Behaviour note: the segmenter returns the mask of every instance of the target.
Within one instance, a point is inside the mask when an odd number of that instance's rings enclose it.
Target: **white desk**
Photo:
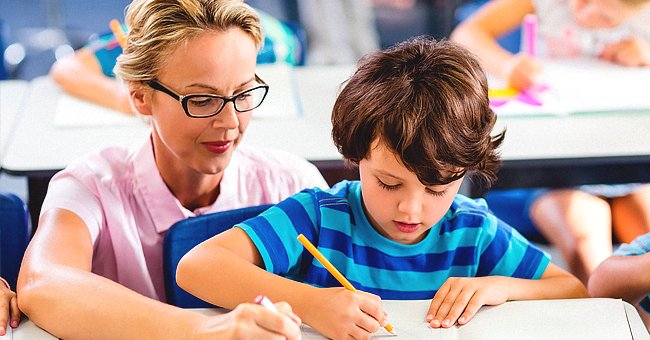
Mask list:
[[[461,339],[466,338],[475,340],[490,339],[533,339],[562,340],[567,339],[578,340],[585,339],[648,340],[650,336],[634,307],[624,301],[613,299],[576,299],[572,300],[516,301],[493,307],[483,307],[467,325],[443,330],[431,329],[423,320],[431,300],[406,301],[384,301],[383,305],[389,316],[390,321],[397,331],[397,338],[410,339],[435,338],[444,339]],[[57,339],[25,319],[13,333],[13,339],[50,340]],[[308,326],[302,325],[302,339],[325,339]],[[226,313],[225,309],[194,309],[199,313],[211,316]],[[381,330],[375,334],[376,338],[394,338]]]
[[[24,100],[30,87],[29,82],[22,80],[7,80],[3,81],[0,81],[0,168],[1,168],[3,156],[5,154],[5,150],[13,134],[15,124],[22,115]]]
[[[558,187],[590,183],[650,182],[650,111],[639,113],[581,114],[564,116],[507,117],[498,119],[497,128],[505,126],[508,130],[501,152],[504,163],[495,187],[551,186]],[[114,126],[58,127],[54,124],[56,104],[63,94],[47,77],[33,80],[21,117],[5,150],[2,161],[3,170],[11,174],[48,177],[82,155],[110,145],[140,142],[149,131],[144,123],[122,124]],[[255,117],[242,143],[288,150],[313,162],[322,170],[343,169],[341,158],[331,140],[331,124],[329,119],[333,103],[341,83],[351,75],[354,65],[295,68],[295,74],[303,113],[301,117],[281,118]],[[344,170],[346,175],[355,175],[353,171]]]

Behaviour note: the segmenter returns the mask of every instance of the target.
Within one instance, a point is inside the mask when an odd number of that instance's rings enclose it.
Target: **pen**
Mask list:
[[[524,17],[522,26],[523,44],[523,51],[529,54],[530,56],[535,57],[537,56],[537,17],[533,14],[528,14]]]
[[[277,313],[279,312],[275,305],[264,295],[261,294],[256,297],[254,301],[255,303],[264,307],[267,309]]]
[[[334,267],[322,254],[303,234],[299,234],[297,238],[304,247],[326,268],[337,280],[340,283],[348,290],[353,292],[357,291],[355,287],[341,274],[339,270]],[[390,334],[397,335],[393,327],[389,322],[384,327]]]
[[[126,37],[123,30],[121,25],[117,19],[112,19],[109,23],[109,25],[116,39],[122,48],[123,49],[124,49],[126,42]]]

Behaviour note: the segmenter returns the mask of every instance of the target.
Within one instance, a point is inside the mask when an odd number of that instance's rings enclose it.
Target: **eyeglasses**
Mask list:
[[[212,94],[192,94],[182,95],[177,93],[154,79],[147,82],[150,87],[167,94],[179,102],[183,108],[186,115],[195,118],[207,118],[212,117],[220,113],[228,102],[232,102],[237,112],[247,112],[259,107],[267,95],[269,87],[262,79],[255,75],[255,80],[261,84],[230,97],[228,97]]]

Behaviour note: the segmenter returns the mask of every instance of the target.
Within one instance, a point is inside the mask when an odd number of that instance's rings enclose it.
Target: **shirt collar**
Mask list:
[[[183,207],[165,184],[158,170],[154,157],[152,141],[150,136],[134,157],[134,171],[136,179],[136,190],[138,190],[154,225],[155,229],[159,234],[167,231],[175,222],[191,216],[186,215],[193,214]]]
[[[190,211],[182,205],[165,184],[156,165],[151,136],[137,152],[134,158],[134,171],[136,179],[135,190],[138,190],[154,225],[155,229],[158,233],[165,233],[175,222],[194,216],[220,211],[222,206],[228,206],[227,202],[238,195],[238,180],[240,176],[238,169],[239,155],[235,152],[230,162],[226,168],[220,184],[220,193],[213,204]]]

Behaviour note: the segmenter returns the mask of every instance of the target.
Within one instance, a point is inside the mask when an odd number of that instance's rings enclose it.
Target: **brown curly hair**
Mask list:
[[[418,179],[425,185],[445,184],[460,178],[470,171],[473,179],[486,188],[494,183],[500,162],[497,150],[504,138],[505,131],[491,135],[497,117],[489,106],[487,79],[477,58],[466,49],[450,41],[439,41],[426,37],[417,37],[399,44],[389,49],[367,55],[360,60],[358,68],[338,95],[331,118],[333,126],[332,136],[336,146],[346,160],[358,165],[359,161],[368,156],[371,143],[378,138],[391,150],[405,167],[417,175]]]

